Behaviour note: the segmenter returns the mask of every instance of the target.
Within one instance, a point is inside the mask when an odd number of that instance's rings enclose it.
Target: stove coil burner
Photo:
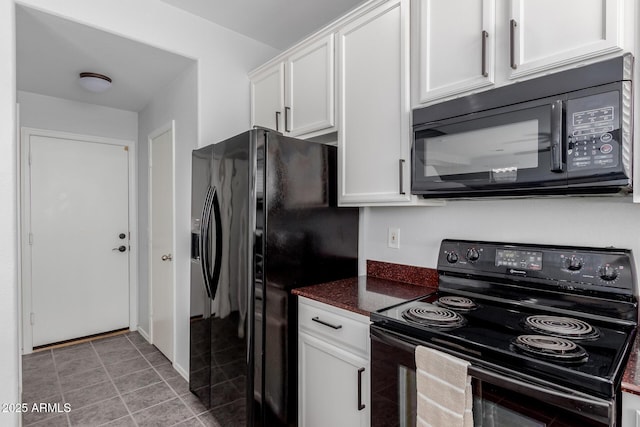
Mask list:
[[[462,326],[466,323],[465,319],[460,314],[448,309],[429,304],[422,304],[422,305],[411,307],[403,312],[402,315],[407,320],[426,326],[437,327],[443,329],[453,329]]]
[[[587,352],[580,346],[573,342],[567,339],[542,335],[520,335],[513,340],[512,344],[518,349],[527,354],[564,362],[583,362],[587,360],[588,356]]]
[[[525,326],[533,331],[550,335],[561,338],[567,338],[577,340],[596,339],[599,335],[599,331],[589,324],[581,320],[565,317],[545,315],[528,316],[525,320]]]
[[[461,311],[466,312],[474,310],[477,308],[477,304],[469,298],[458,296],[444,296],[437,299],[437,304],[441,306],[449,309]]]

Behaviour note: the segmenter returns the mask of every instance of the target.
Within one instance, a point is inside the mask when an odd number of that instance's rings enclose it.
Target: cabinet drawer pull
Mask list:
[[[358,409],[359,411],[364,409],[366,405],[362,403],[362,374],[364,373],[365,369],[364,367],[358,369]]]
[[[279,120],[281,112],[276,110],[275,115],[276,131],[279,131]]]
[[[311,319],[313,321],[337,330],[342,328],[342,325],[335,325],[324,321],[319,319],[319,317],[315,317]]]
[[[513,19],[510,22],[510,65],[513,70],[517,69],[517,64],[515,60],[515,33],[517,25],[517,21]]]
[[[487,31],[483,30],[482,33],[482,61],[481,68],[482,76],[484,77],[488,77],[487,64],[487,39],[489,35]]]

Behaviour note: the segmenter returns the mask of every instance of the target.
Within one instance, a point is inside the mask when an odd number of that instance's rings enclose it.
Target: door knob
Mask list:
[[[125,247],[127,246],[122,245],[120,246],[112,249],[112,251],[114,251],[125,252],[127,248]]]
[[[172,255],[170,254],[166,254],[168,255],[162,255],[161,260],[164,261],[171,261],[172,259]]]
[[[120,239],[124,239],[126,238],[126,234],[124,233],[120,233],[119,236]]]

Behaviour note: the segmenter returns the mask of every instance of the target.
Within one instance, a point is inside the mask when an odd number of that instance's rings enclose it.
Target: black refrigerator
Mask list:
[[[337,207],[337,153],[335,147],[286,137],[276,132],[263,129],[253,129],[222,142],[193,151],[192,166],[190,375],[189,388],[211,412],[221,426],[297,426],[297,303],[291,292],[293,288],[357,275],[358,209]]]

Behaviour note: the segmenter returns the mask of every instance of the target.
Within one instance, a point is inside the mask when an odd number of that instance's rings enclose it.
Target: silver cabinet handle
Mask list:
[[[488,77],[487,64],[487,39],[489,35],[488,31],[483,30],[482,33],[482,52],[481,57],[482,55],[482,61],[481,68],[482,76],[487,77]]]
[[[515,58],[515,33],[517,25],[517,21],[513,19],[510,22],[510,65],[513,70],[517,69],[517,64]]]
[[[404,174],[403,173],[405,160],[403,159],[399,159],[399,194],[404,195],[405,195],[403,178]]]
[[[164,261],[171,261],[172,259],[172,255],[170,254],[166,254],[168,255],[162,255],[161,260]]]
[[[291,130],[289,127],[289,117],[291,108],[289,107],[285,107],[285,113],[284,117],[285,121],[285,132],[290,132]]]
[[[276,131],[279,131],[279,119],[281,112],[276,110],[275,115]]]
[[[312,321],[319,323],[323,325],[337,330],[342,328],[342,325],[335,325],[324,321],[319,319],[319,317],[316,317],[312,318]]]

